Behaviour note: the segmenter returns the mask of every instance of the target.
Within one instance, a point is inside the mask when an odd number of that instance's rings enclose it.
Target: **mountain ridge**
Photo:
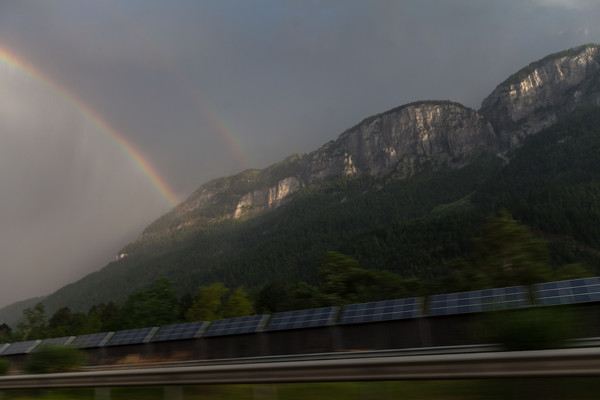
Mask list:
[[[153,241],[154,236],[165,236],[201,223],[251,217],[273,209],[284,203],[289,197],[319,179],[360,174],[366,170],[375,175],[394,172],[404,178],[409,177],[424,164],[451,165],[458,167],[467,163],[481,149],[491,149],[503,157],[521,143],[524,138],[556,122],[579,106],[587,104],[600,104],[600,44],[587,44],[549,55],[528,65],[501,82],[482,102],[481,108],[477,111],[452,100],[424,100],[411,102],[365,118],[313,152],[292,156],[263,170],[248,170],[236,175],[209,181],[160,221],[170,220],[161,235],[157,221],[150,225],[134,243],[123,248],[119,254],[128,254],[147,240]],[[547,95],[548,88],[556,87],[560,93],[551,93],[559,100],[554,102]],[[211,186],[224,181],[235,181],[230,186],[226,185],[210,190]],[[268,179],[271,170],[284,170],[275,179]],[[528,104],[521,104],[516,101],[525,96]],[[584,93],[574,96],[573,102],[567,99],[573,93]],[[443,115],[435,114],[440,108],[445,109]],[[590,89],[585,86],[591,82]]]
[[[422,164],[429,163],[458,166],[466,164],[470,158],[486,148],[493,149],[496,141],[490,125],[474,110],[455,102],[430,100],[409,103],[365,119],[360,123],[340,134],[336,140],[332,140],[311,153],[292,156],[263,170],[247,170],[233,176],[213,180],[203,185],[180,205],[144,230],[138,241],[150,240],[157,232],[157,226],[170,219],[165,235],[199,222],[215,222],[252,216],[279,206],[291,195],[319,180],[343,176],[355,176],[364,173],[379,176],[394,172],[405,177],[412,176]],[[136,243],[121,250],[121,254],[129,254]]]
[[[219,178],[206,183],[175,208],[146,227],[138,239],[121,250],[122,260],[111,263],[101,270],[59,290],[45,299],[49,311],[64,304],[71,295],[98,301],[117,292],[109,290],[115,279],[123,279],[133,291],[153,277],[166,274],[180,282],[189,281],[189,286],[209,277],[232,281],[228,268],[238,264],[239,278],[251,280],[252,268],[262,268],[245,264],[244,260],[253,250],[235,254],[240,243],[252,243],[258,249],[265,249],[261,241],[274,240],[278,234],[277,220],[285,213],[298,213],[294,220],[302,221],[302,214],[314,215],[306,220],[304,229],[331,210],[356,203],[354,212],[372,204],[390,206],[390,216],[406,222],[445,204],[451,204],[470,195],[479,180],[487,179],[507,161],[526,138],[573,112],[579,105],[600,105],[599,45],[586,45],[545,57],[512,75],[485,98],[479,111],[448,100],[412,102],[366,118],[311,153],[293,155],[262,170],[251,169],[229,177]],[[576,60],[587,60],[589,68],[569,68],[577,77],[554,86],[550,81],[527,86],[527,101],[540,97],[540,104],[521,108],[521,114],[513,112],[520,96],[508,96],[517,76],[525,76],[521,82],[530,82],[531,76],[552,77],[556,75],[535,73],[544,69],[565,71]],[[314,262],[320,249],[316,245],[309,256],[298,253],[296,260],[277,260],[273,254],[274,276],[290,269],[293,279],[304,279],[307,273],[301,269]],[[437,188],[442,203],[434,204],[435,196],[419,205],[420,184],[438,186],[449,192],[456,185],[456,192],[446,196]],[[179,265],[169,265],[178,259],[178,252],[191,248],[200,253]],[[344,221],[366,222],[343,213],[336,217],[335,227],[344,227]],[[335,247],[356,232],[348,227],[348,234],[328,243]],[[315,235],[324,238],[333,233],[323,226]],[[369,221],[371,229],[385,222],[385,212],[381,220]],[[94,290],[82,290],[81,281]],[[460,183],[461,179],[473,180],[472,184]],[[485,170],[478,178],[477,169]],[[108,278],[108,271],[117,278]],[[575,93],[582,93],[571,100]]]
[[[588,44],[549,55],[522,69],[501,83],[483,100],[479,112],[491,122],[500,138],[504,150],[515,149],[525,137],[553,124],[579,107],[588,104],[600,105],[600,46],[596,44]]]

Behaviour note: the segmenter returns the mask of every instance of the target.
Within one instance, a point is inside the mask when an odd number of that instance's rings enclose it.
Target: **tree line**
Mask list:
[[[258,290],[250,291],[240,287],[232,289],[219,282],[199,287],[195,293],[178,297],[171,280],[161,276],[144,289],[133,291],[122,305],[112,301],[95,305],[87,312],[73,312],[67,307],[60,308],[50,318],[46,317],[44,305],[40,303],[23,311],[23,318],[14,331],[6,324],[0,325],[0,343],[68,336],[198,321],[206,321],[260,314],[413,297],[419,297],[433,294],[530,284],[541,282],[590,276],[590,272],[578,264],[568,264],[557,267],[551,265],[547,242],[533,234],[529,228],[515,220],[506,210],[488,218],[480,236],[472,239],[468,256],[452,259],[445,264],[446,274],[436,281],[426,281],[411,277],[403,277],[391,271],[362,268],[357,260],[341,253],[330,251],[323,257],[318,268],[318,283],[314,285],[301,281],[286,285],[278,281],[271,281]]]

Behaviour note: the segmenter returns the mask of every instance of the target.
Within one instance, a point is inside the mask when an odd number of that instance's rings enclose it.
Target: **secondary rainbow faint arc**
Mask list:
[[[148,35],[137,20],[130,20],[127,15],[119,14],[116,7],[105,7],[105,11],[111,12],[117,24],[126,19],[129,34],[133,36],[142,44],[151,50],[155,56],[154,62],[162,65],[166,71],[170,72],[172,77],[178,81],[179,89],[184,91],[191,96],[199,110],[207,119],[210,123],[218,132],[221,139],[225,141],[225,144],[241,168],[245,169],[250,168],[251,164],[248,158],[244,153],[244,144],[234,132],[224,118],[221,117],[217,110],[204,100],[194,88],[194,83],[189,78],[172,60],[156,43],[148,39]]]
[[[58,94],[70,104],[87,119],[108,135],[134,162],[150,179],[153,184],[172,206],[179,204],[180,200],[154,167],[141,152],[134,147],[129,141],[115,130],[94,111],[72,93],[65,88],[59,85],[53,81],[22,59],[18,57],[4,46],[0,45],[0,60],[12,67],[19,70],[50,88],[54,92]]]

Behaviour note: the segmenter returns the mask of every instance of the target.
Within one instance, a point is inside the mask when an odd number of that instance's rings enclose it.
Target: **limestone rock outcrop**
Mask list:
[[[517,147],[526,136],[536,133],[553,124],[582,105],[600,104],[600,45],[585,45],[548,56],[524,68],[499,85],[490,95],[483,100],[480,111],[492,124],[501,141],[501,145],[504,150]]]
[[[459,104],[447,101],[425,101],[408,104],[369,118],[341,134],[336,141],[331,142],[305,157],[305,169],[308,183],[318,179],[334,176],[368,173],[377,177],[394,171],[403,176],[410,176],[426,163],[438,167],[443,165],[456,166],[464,165],[472,155],[486,148],[494,149],[498,144],[491,125],[475,111]]]

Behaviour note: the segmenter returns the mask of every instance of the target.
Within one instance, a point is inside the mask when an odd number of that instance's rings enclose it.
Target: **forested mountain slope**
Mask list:
[[[122,248],[123,258],[43,299],[49,313],[63,306],[82,311],[105,300],[123,301],[129,293],[166,274],[180,293],[194,292],[199,285],[220,281],[231,287],[242,285],[253,289],[271,280],[314,282],[317,263],[329,249],[340,251],[357,258],[363,268],[389,269],[404,275],[434,280],[447,272],[446,261],[467,254],[471,237],[479,235],[484,218],[502,208],[552,242],[553,263],[580,262],[595,269],[600,249],[597,232],[600,206],[599,188],[600,94],[600,51],[597,45],[587,45],[546,57],[513,75],[485,99],[479,112],[449,101],[424,101],[408,104],[368,118],[310,154],[295,155],[264,170],[251,170],[204,184],[183,203],[147,227],[137,241]]]
[[[509,163],[492,175],[477,190],[453,203],[440,205],[430,213],[407,223],[393,222],[386,226],[361,235],[348,242],[338,250],[358,258],[362,264],[425,277],[423,271],[433,271],[437,274],[446,274],[443,263],[453,257],[469,253],[469,239],[481,235],[481,227],[487,217],[503,209],[528,226],[541,237],[549,241],[554,266],[578,262],[593,272],[600,273],[600,166],[600,107],[586,107],[558,123],[526,139],[521,147],[515,151]]]

